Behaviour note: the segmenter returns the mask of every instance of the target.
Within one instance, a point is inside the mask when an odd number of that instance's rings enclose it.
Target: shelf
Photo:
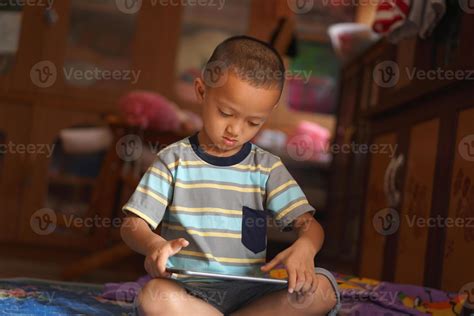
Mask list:
[[[50,185],[53,184],[64,185],[85,186],[91,186],[95,185],[97,179],[93,178],[88,178],[70,175],[62,175],[50,174],[48,177],[48,181]]]

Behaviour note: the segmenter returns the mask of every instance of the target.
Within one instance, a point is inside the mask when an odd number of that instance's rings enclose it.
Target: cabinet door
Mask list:
[[[332,216],[330,216],[327,225],[327,248],[334,250],[335,254],[342,254],[347,255],[347,249],[351,249],[354,243],[350,241],[345,245],[343,239],[351,229],[350,228],[357,224],[357,220],[353,220],[359,214],[349,213],[348,208],[349,199],[353,196],[353,188],[349,187],[350,180],[351,162],[353,157],[353,153],[341,153],[334,156],[333,166],[334,166],[331,178],[330,204]],[[361,73],[360,67],[353,67],[345,72],[342,87],[342,92],[335,139],[334,144],[341,146],[350,146],[355,132],[355,127],[354,116],[357,105],[359,86],[360,81],[359,77]],[[339,219],[343,217],[349,219],[342,224]]]
[[[8,104],[0,103],[0,203],[2,206],[0,212],[0,241],[13,241],[17,239],[18,227],[18,220],[21,210],[23,200],[23,191],[25,176],[25,161],[29,158],[26,150],[28,147],[29,128],[31,121],[31,112],[29,106]]]
[[[436,161],[438,146],[439,118],[425,122],[419,123],[411,128],[409,139],[409,148],[407,154],[406,171],[402,206],[400,212],[400,224],[395,269],[395,282],[422,285],[424,276],[425,258],[429,229],[427,221],[431,212],[431,205]],[[416,264],[412,261],[416,259]]]
[[[365,203],[364,215],[361,224],[362,232],[360,244],[360,253],[358,274],[366,277],[380,279],[382,278],[384,261],[384,253],[386,242],[386,236],[392,233],[392,226],[397,223],[392,222],[391,215],[388,208],[391,207],[386,188],[389,175],[394,171],[396,159],[393,150],[388,150],[396,148],[398,140],[398,136],[396,132],[390,132],[376,136],[372,143],[381,150],[370,155],[369,174]]]
[[[135,67],[135,39],[137,28],[138,12],[132,11],[123,12],[116,1],[78,0],[54,1],[51,11],[59,17],[48,25],[44,21],[40,27],[43,33],[42,54],[37,57],[36,63],[32,65],[31,80],[38,91],[67,95],[85,99],[112,99],[127,90],[139,86],[141,71]]]
[[[463,285],[474,280],[474,258],[473,254],[474,244],[474,134],[474,109],[470,108],[459,113],[458,124],[458,129],[456,135],[455,152],[452,173],[448,219],[451,225],[448,227],[449,222],[446,220],[446,233],[442,281],[442,289],[452,291],[459,291]]]
[[[1,34],[0,63],[0,92],[8,90],[13,72],[14,72],[15,66],[17,62],[17,55],[20,38],[22,21],[23,11],[22,5],[10,3],[11,4],[3,3],[0,6],[0,26]]]
[[[30,155],[31,161],[27,169],[30,177],[24,193],[24,206],[21,216],[21,239],[26,242],[38,244],[60,245],[72,247],[87,248],[98,246],[90,240],[94,230],[101,227],[96,223],[94,215],[101,210],[91,210],[90,205],[96,180],[100,169],[103,156],[94,150],[89,153],[80,148],[85,147],[84,141],[74,141],[77,137],[72,137],[71,133],[64,135],[64,129],[79,128],[86,126],[96,126],[102,124],[98,114],[78,111],[53,109],[45,105],[38,105],[34,110],[30,142],[36,146],[38,150]],[[96,142],[90,137],[88,142]]]

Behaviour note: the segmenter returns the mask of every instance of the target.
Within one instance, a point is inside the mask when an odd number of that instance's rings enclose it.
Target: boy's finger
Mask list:
[[[311,274],[312,273],[306,272],[304,273],[305,277],[305,281],[302,287],[302,292],[305,293],[309,292],[312,287],[313,280],[314,280]]]
[[[158,260],[156,269],[157,267],[160,276],[162,276],[166,277],[170,276],[169,272],[166,271],[166,263],[168,258],[165,256],[161,256]]]
[[[265,265],[261,267],[262,270],[267,271],[273,269],[279,262],[280,264],[280,258],[277,256],[269,262],[265,264]]]
[[[182,238],[177,239],[173,240],[170,242],[171,250],[171,255],[173,255],[180,251],[183,248],[181,247],[185,247],[189,245],[189,243],[186,239]]]
[[[318,287],[319,280],[316,276],[316,274],[314,274],[313,279],[312,287],[311,288],[310,293],[314,294],[316,291]]]
[[[296,270],[292,269],[288,269],[288,291],[289,293],[293,293],[295,289],[296,284],[296,280],[297,276],[296,275]]]
[[[294,290],[297,292],[300,292],[302,289],[305,283],[305,277],[304,273],[298,272],[297,273],[297,278],[295,288]]]

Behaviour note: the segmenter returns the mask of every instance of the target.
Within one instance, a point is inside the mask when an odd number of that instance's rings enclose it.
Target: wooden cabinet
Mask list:
[[[448,218],[453,220],[446,222],[447,230],[444,244],[442,274],[442,287],[449,289],[459,289],[465,284],[474,279],[474,271],[471,269],[474,264],[473,254],[474,240],[474,124],[474,108],[459,111],[457,118],[457,125],[454,158],[451,177],[449,195],[449,203]]]
[[[469,137],[473,134],[472,119],[474,104],[470,101],[469,92],[474,87],[470,83],[461,83],[457,86],[418,101],[418,106],[402,112],[395,116],[387,116],[372,121],[370,146],[394,146],[393,154],[372,153],[368,159],[365,205],[363,209],[359,247],[359,275],[402,283],[441,287],[447,290],[456,291],[470,279],[465,272],[468,266],[474,265],[474,257],[468,249],[472,248],[469,227],[456,227],[456,221],[465,223],[473,211],[472,195],[470,180],[472,168],[469,156],[474,154]],[[453,126],[458,126],[456,134],[452,131]]]
[[[400,203],[400,224],[394,275],[394,280],[399,283],[418,284],[423,284],[424,274],[425,256],[419,254],[426,254],[428,235],[429,231],[428,226],[423,222],[418,222],[430,217],[435,171],[436,160],[438,148],[438,141],[440,118],[430,120],[418,123],[411,128],[409,132],[409,142],[406,160],[405,180],[403,187],[403,202]],[[416,264],[413,264],[414,258],[416,258]]]
[[[32,117],[30,106],[22,104],[7,103],[1,102],[0,105],[0,202],[2,206],[2,210],[0,213],[0,241],[9,241],[16,240],[19,236],[19,227],[20,223],[19,216],[21,214],[24,203],[24,189],[30,176],[25,167],[29,159],[29,156],[26,151],[29,137]]]
[[[371,152],[365,155],[353,152],[345,158],[342,153],[334,159],[332,190],[333,211],[340,217],[359,222],[356,273],[362,276],[402,283],[423,285],[456,292],[473,278],[469,271],[474,264],[472,229],[466,224],[474,210],[472,178],[474,148],[473,113],[472,93],[474,86],[470,80],[448,80],[444,77],[428,78],[408,78],[408,71],[429,71],[440,72],[473,69],[474,62],[465,54],[474,50],[468,33],[472,31],[474,16],[460,13],[459,18],[448,26],[444,25],[428,40],[412,39],[404,40],[397,45],[380,42],[346,66],[343,72],[342,95],[337,130],[342,135],[336,135],[336,144],[351,142],[380,148],[393,146],[391,153]],[[378,81],[377,72],[384,61],[392,62],[401,72],[394,84],[385,86]],[[453,31],[451,40],[441,40],[443,33]],[[359,73],[360,82],[354,84],[352,73]],[[354,239],[338,238],[345,244],[354,243]],[[350,109],[356,104],[354,114]],[[353,92],[355,86],[359,93]]]
[[[376,153],[370,156],[370,165],[368,169],[368,177],[365,212],[361,222],[362,230],[360,245],[359,273],[365,277],[380,279],[383,273],[384,261],[384,251],[386,247],[386,236],[384,232],[385,223],[383,222],[385,214],[382,212],[389,207],[387,201],[387,192],[384,191],[385,183],[389,180],[387,177],[391,169],[395,157],[391,156],[389,152],[383,153]],[[380,147],[387,146],[395,147],[398,141],[397,133],[395,131],[382,133],[374,138],[370,143]],[[388,231],[393,223],[389,222]]]

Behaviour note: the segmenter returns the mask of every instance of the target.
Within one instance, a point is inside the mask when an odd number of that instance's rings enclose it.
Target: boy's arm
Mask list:
[[[129,214],[125,217],[120,230],[121,236],[124,242],[133,250],[145,256],[158,246],[167,241],[159,235],[153,232],[146,221],[136,215],[132,213],[127,213]]]
[[[294,228],[296,228],[298,235],[298,239],[294,242],[303,246],[309,250],[314,253],[313,258],[320,250],[323,244],[324,240],[324,231],[321,225],[314,218],[310,213],[306,213],[296,218],[294,222]]]
[[[184,247],[188,246],[189,242],[183,238],[176,239],[169,241],[166,240],[151,230],[147,222],[134,214],[129,214],[124,220],[121,227],[121,236],[125,243],[132,249],[146,256],[144,266],[149,275],[153,277],[169,277],[170,273],[166,271],[166,264],[169,257],[172,256],[178,252]]]
[[[159,153],[157,157],[142,178],[135,191],[122,209],[127,214],[121,227],[121,236],[124,241],[130,248],[139,253],[145,255],[145,270],[153,277],[170,276],[165,270],[168,257],[172,256],[181,250],[181,248],[189,245],[189,242],[182,238],[167,241],[159,235],[154,232],[161,221],[172,198],[174,181],[171,173],[167,165]]]
[[[288,289],[289,293],[298,292],[303,293],[314,293],[317,289],[318,283],[314,269],[314,257],[321,248],[324,240],[324,233],[322,227],[313,217],[310,213],[305,213],[296,218],[294,222],[294,226],[297,230],[298,234],[298,239],[289,247],[281,252],[265,265],[261,267],[262,271],[268,272],[280,263],[283,263],[288,273]]]
[[[324,233],[322,227],[313,217],[315,210],[308,202],[305,195],[297,183],[280,160],[270,168],[270,172],[266,184],[266,192],[267,196],[266,207],[273,215],[276,220],[277,225],[284,231],[288,229],[297,229],[298,235],[298,239],[289,247],[280,253],[268,263],[261,267],[262,271],[267,272],[274,268],[278,263],[283,263],[288,273],[288,290],[291,294],[294,291],[303,293],[316,291],[318,284],[318,280],[314,271],[314,258],[317,252],[321,249],[324,238]]]

